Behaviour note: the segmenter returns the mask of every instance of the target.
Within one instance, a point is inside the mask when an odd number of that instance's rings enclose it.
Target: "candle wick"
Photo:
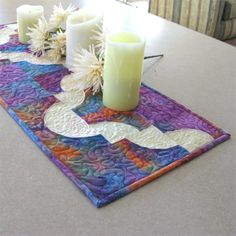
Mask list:
[[[144,57],[144,60],[147,59],[160,57],[164,57],[164,54],[161,54],[157,55],[153,55]]]

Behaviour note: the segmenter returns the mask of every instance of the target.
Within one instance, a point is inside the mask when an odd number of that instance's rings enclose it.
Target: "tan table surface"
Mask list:
[[[153,16],[145,14],[140,11],[109,0],[109,5],[105,13],[105,22],[111,30],[131,29],[140,31],[145,35],[147,40],[146,55],[164,53],[165,57],[160,60],[153,59],[145,62],[143,81],[195,111],[232,134],[231,139],[192,161],[180,167],[121,199],[101,209],[96,209],[86,197],[60,172],[36,146],[2,108],[0,108],[0,236],[51,236],[96,235],[100,236],[121,235],[145,235],[149,236],[164,235],[236,235],[236,145],[235,141],[236,131],[236,48],[214,39]],[[35,1],[0,0],[0,23],[15,21],[15,8],[23,3],[43,4],[48,12],[56,1],[47,0]],[[81,6],[86,5],[86,1],[82,1]],[[102,1],[97,1],[100,6]]]

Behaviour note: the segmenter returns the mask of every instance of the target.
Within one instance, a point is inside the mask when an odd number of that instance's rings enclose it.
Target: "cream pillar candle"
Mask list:
[[[125,111],[133,109],[138,105],[139,99],[139,90],[141,82],[142,70],[143,66],[144,54],[145,43],[144,39],[137,35],[133,33],[125,32],[113,34],[107,37],[105,51],[104,79],[103,94],[103,102],[106,107],[116,110],[121,111]]]
[[[68,17],[66,24],[67,41],[66,44],[67,51],[66,54],[66,63],[69,68],[72,64],[75,50],[79,48],[83,48],[88,49],[90,45],[95,43],[95,40],[91,38],[94,34],[94,30],[98,30],[98,25],[102,26],[102,21],[103,19],[102,14],[97,14],[94,12],[86,9],[82,9],[75,12]]]
[[[29,36],[27,36],[28,31],[29,33],[28,27],[31,27],[38,22],[38,19],[43,16],[44,10],[42,6],[23,5],[17,8],[17,19],[18,27],[19,41],[22,43],[27,43],[28,39],[29,41]]]

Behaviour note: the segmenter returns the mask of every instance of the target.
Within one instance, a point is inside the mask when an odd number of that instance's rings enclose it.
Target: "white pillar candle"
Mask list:
[[[100,26],[102,25],[102,21],[103,19],[102,14],[97,14],[94,12],[86,9],[82,9],[75,12],[70,15],[67,20],[66,25],[67,40],[66,43],[66,63],[68,67],[72,66],[75,50],[79,49],[80,48],[89,49],[89,45],[95,44],[96,43],[94,39],[91,37],[95,34],[94,31],[99,29],[98,28],[98,24]]]
[[[109,35],[106,40],[105,55],[104,75],[103,98],[103,102],[105,106],[114,110],[123,111],[127,111],[133,109],[138,105],[139,99],[139,92],[141,81],[142,71],[144,58],[144,54],[145,42],[143,38],[136,34],[127,32],[123,32]]]
[[[32,27],[35,24],[37,24],[39,18],[43,16],[44,10],[42,6],[23,5],[17,8],[17,19],[18,27],[19,41],[22,43],[27,43],[28,39],[29,41],[29,36],[26,34],[29,32],[28,27]]]

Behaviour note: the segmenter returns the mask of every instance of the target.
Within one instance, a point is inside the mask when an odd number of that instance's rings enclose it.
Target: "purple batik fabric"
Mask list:
[[[140,103],[137,109],[137,111],[142,113],[146,118],[150,120],[160,129],[164,132],[171,131],[183,128],[190,128],[204,131],[215,137],[218,137],[220,132],[219,129],[205,121],[206,120],[191,112],[190,110],[179,104],[178,104],[169,98],[158,92],[154,90],[147,87],[142,87],[140,92],[141,96]]]

